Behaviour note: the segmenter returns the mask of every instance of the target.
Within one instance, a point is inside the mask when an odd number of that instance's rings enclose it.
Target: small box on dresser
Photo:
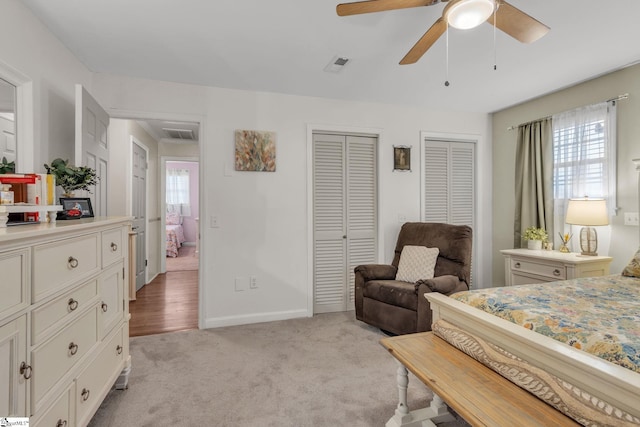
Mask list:
[[[128,249],[126,245],[131,223],[130,218],[88,218],[74,221],[40,224],[0,229],[0,267],[4,273],[0,285],[0,293],[9,297],[0,301],[0,416],[30,417],[32,426],[86,426],[117,379],[120,387],[126,387],[131,364],[128,343]]]
[[[603,276],[609,274],[609,268],[612,258],[607,256],[585,256],[575,253],[564,253],[556,251],[521,249],[506,249],[500,251],[505,259],[505,278],[507,286],[540,283],[587,277]]]

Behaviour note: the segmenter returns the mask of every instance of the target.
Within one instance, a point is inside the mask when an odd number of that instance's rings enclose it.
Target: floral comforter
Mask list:
[[[182,225],[166,225],[166,256],[171,257],[178,257],[178,250],[182,245],[185,241],[184,231]]]
[[[452,298],[539,333],[634,371],[640,373],[640,279],[618,275],[601,277],[585,278],[541,284],[482,289],[456,293]]]

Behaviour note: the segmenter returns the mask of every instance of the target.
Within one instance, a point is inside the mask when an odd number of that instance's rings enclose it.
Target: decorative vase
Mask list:
[[[540,240],[528,240],[528,241],[527,245],[528,249],[537,250],[541,250],[542,248],[542,241]]]
[[[570,251],[566,244],[563,242],[558,250],[562,253],[569,253]]]
[[[61,195],[65,198],[71,198],[75,197],[75,193],[71,192],[66,192]]]

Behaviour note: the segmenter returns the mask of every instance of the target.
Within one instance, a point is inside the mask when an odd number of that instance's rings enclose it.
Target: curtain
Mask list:
[[[616,213],[616,109],[615,102],[602,102],[553,115],[554,155],[554,191],[555,229],[562,232],[570,232],[570,226],[565,224],[566,209],[569,199],[586,197],[605,198],[610,217]]]
[[[553,154],[552,121],[551,117],[518,126],[516,154],[516,166],[515,187],[516,199],[514,227],[514,248],[522,247],[522,235],[525,229],[532,226],[545,229],[549,235],[553,235]]]
[[[189,170],[185,169],[167,169],[166,178],[166,204],[168,212],[177,212],[182,216],[191,216],[190,199],[189,187],[190,188]]]

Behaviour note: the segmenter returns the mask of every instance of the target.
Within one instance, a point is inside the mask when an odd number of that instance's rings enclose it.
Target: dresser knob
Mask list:
[[[72,342],[71,342],[68,347],[69,351],[72,356],[76,354],[78,350],[78,345]]]
[[[120,345],[118,345],[116,349],[117,354],[120,355],[122,353],[123,349],[124,348]]]
[[[103,301],[101,305],[102,311],[106,313],[108,309],[108,305],[104,302]]]
[[[69,310],[72,311],[76,310],[78,307],[78,301],[73,299],[74,298],[70,298],[68,302]]]
[[[520,268],[521,264],[518,262],[516,262],[514,266],[516,268]]]
[[[67,420],[65,420],[59,419],[56,424],[56,427],[66,427],[67,425]]]
[[[32,368],[31,366],[26,364],[26,362],[22,362],[20,366],[20,374],[26,379],[30,379],[32,374]]]
[[[118,248],[118,245],[116,243],[112,242],[110,246],[112,252],[116,252]]]
[[[90,394],[90,390],[83,388],[82,393],[81,391],[82,401],[87,401],[89,398]]]
[[[561,273],[559,269],[555,269],[553,272],[553,275],[556,276],[560,276]]]
[[[78,260],[75,258],[71,256],[68,259],[68,266],[73,269],[77,268],[78,266]]]

